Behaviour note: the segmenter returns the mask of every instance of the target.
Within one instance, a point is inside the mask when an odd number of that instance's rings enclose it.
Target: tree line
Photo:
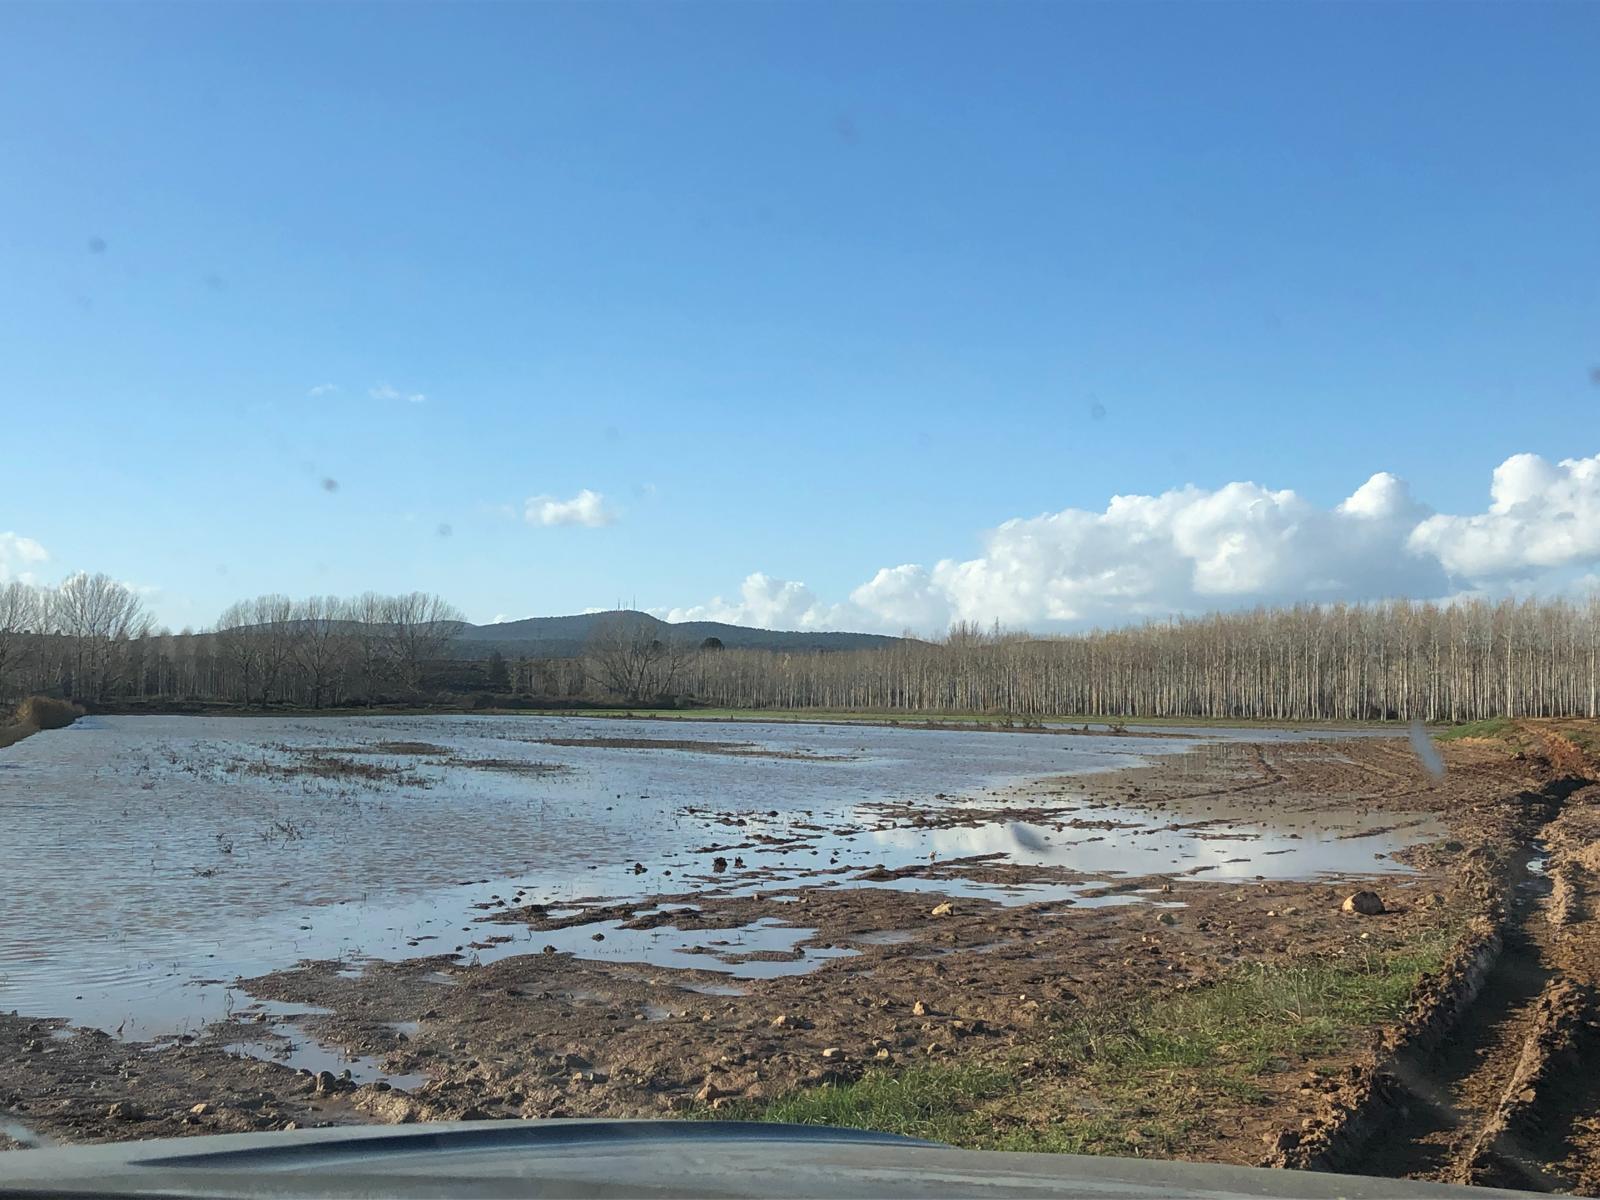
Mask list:
[[[1557,600],[1300,606],[1181,618],[1141,626],[1047,638],[958,626],[939,643],[904,642],[891,648],[808,657],[728,651],[698,661],[693,689],[697,700],[721,706],[928,712],[986,711],[1037,717],[1074,715],[1317,720],[1412,719],[1459,722],[1501,716],[1600,716],[1600,597],[1599,593],[1581,604]]]
[[[623,613],[602,623],[578,658],[490,657],[484,662],[464,661],[450,652],[465,618],[448,602],[427,593],[302,598],[268,595],[230,605],[209,630],[176,634],[156,628],[138,592],[103,575],[78,575],[51,589],[16,582],[0,586],[0,700],[36,693],[95,703],[185,701],[320,707],[393,702],[460,704],[464,692],[536,703],[694,703],[719,707],[854,710],[916,714],[979,711],[1037,718],[1068,716],[1460,721],[1502,716],[1600,716],[1600,592],[1581,603],[1560,599],[1300,606],[1179,618],[1119,629],[1046,637],[959,625],[938,641],[905,640],[883,648],[807,653],[741,649],[675,639]]]
[[[317,707],[427,697],[426,676],[465,622],[461,613],[439,597],[419,592],[396,595],[364,594],[354,598],[266,595],[229,605],[212,628],[195,633],[158,630],[137,591],[104,575],[78,574],[51,589],[14,581],[0,588],[0,700],[37,692],[98,704],[134,699],[215,701],[262,705],[277,702]]]

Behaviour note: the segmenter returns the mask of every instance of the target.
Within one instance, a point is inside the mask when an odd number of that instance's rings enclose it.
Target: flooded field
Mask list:
[[[934,1080],[965,1123],[949,1141],[1254,1162],[1268,1144],[1284,1163],[1346,1153],[1336,1116],[1371,1104],[1325,1085],[1387,1070],[1371,1050],[1420,995],[1454,996],[1496,921],[1513,921],[1477,1042],[1496,1049],[1428,1068],[1460,1101],[1452,1133],[1396,1124],[1395,1161],[1481,1162],[1502,1094],[1520,1096],[1520,1047],[1560,1033],[1567,1008],[1516,988],[1553,968],[1552,986],[1592,979],[1586,904],[1593,814],[1574,752],[1547,738],[1521,754],[1473,737],[1442,745],[1443,770],[1395,732],[1060,727],[1049,731],[639,719],[441,716],[302,718],[95,718],[26,739],[0,754],[0,800],[11,836],[0,845],[0,1146],[380,1121],[786,1113],[788,1103],[832,1103],[832,1085]],[[1102,1061],[1101,1047],[1185,1046],[1183,1063]],[[1550,1092],[1559,1114],[1591,1111]]]
[[[588,924],[543,932],[480,923],[486,912],[533,904],[570,908],[688,890],[725,898],[790,884],[841,883],[864,871],[984,856],[1016,865],[1058,868],[1083,878],[1051,883],[910,877],[862,881],[868,886],[978,895],[1010,902],[1079,896],[1084,904],[1138,901],[1138,894],[1082,895],[1119,876],[1171,872],[1221,880],[1403,870],[1385,855],[1435,831],[1427,821],[1332,807],[1254,806],[1246,793],[1155,810],[1090,794],[1054,806],[1048,824],[1010,818],[1038,803],[1039,780],[1113,771],[1206,744],[1206,769],[1225,768],[1242,739],[1229,731],[1193,730],[1130,738],[1108,732],[1032,735],[843,726],[444,716],[427,718],[101,717],[23,741],[0,758],[0,798],[9,831],[0,853],[8,900],[0,912],[0,1009],[60,1018],[136,1040],[187,1034],[250,1003],[233,982],[309,959],[389,959],[451,953],[476,962],[553,947],[585,957],[708,969],[747,979],[803,971],[845,948],[780,958],[815,931],[800,922],[759,921],[707,938],[703,931]],[[928,827],[928,812],[959,822]]]

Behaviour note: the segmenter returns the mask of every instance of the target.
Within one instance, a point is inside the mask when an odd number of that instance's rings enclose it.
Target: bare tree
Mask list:
[[[246,705],[251,704],[253,684],[260,675],[263,642],[253,628],[254,614],[250,602],[240,601],[229,606],[220,616],[213,637],[219,656],[236,677],[238,693]]]
[[[424,665],[439,656],[450,641],[456,637],[466,619],[461,612],[438,596],[420,592],[414,592],[389,598],[384,605],[385,650],[391,672],[411,694],[419,689]]]
[[[293,604],[287,596],[272,594],[258,597],[248,604],[251,621],[248,632],[260,641],[261,651],[259,660],[261,705],[265,707],[274,689],[278,685],[285,670],[295,659],[300,632],[293,619]]]
[[[593,682],[606,691],[634,702],[670,695],[684,674],[696,651],[680,639],[662,635],[656,624],[635,614],[619,613],[599,623],[587,643],[584,658],[586,671]]]
[[[131,642],[149,635],[152,623],[139,596],[129,587],[104,574],[78,573],[68,578],[51,595],[49,606],[50,625],[64,639],[71,671],[71,693],[79,698],[102,700],[118,685],[128,664],[128,652]]]
[[[338,699],[338,693],[350,661],[354,642],[345,604],[336,597],[309,597],[295,605],[292,620],[297,629],[295,652],[297,664],[304,673],[314,707],[321,708],[325,698]]]
[[[391,640],[389,634],[390,606],[386,598],[376,593],[366,592],[347,603],[344,614],[351,627],[354,663],[359,674],[364,696],[370,707],[382,685],[388,666],[384,650]]]
[[[23,655],[40,636],[45,616],[45,604],[40,590],[33,585],[19,581],[12,581],[0,587],[0,700],[13,696],[9,676],[18,669]]]

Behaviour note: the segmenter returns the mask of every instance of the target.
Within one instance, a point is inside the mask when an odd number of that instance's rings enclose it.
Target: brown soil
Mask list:
[[[1600,1079],[1586,1067],[1600,1051],[1594,988],[1600,981],[1600,922],[1592,902],[1595,850],[1600,829],[1600,770],[1575,743],[1546,728],[1540,753],[1518,752],[1515,760],[1532,768],[1529,785],[1480,815],[1483,841],[1469,848],[1468,889],[1473,893],[1474,929],[1451,966],[1421,988],[1411,1014],[1334,1089],[1311,1083],[1324,1102],[1302,1125],[1283,1130],[1271,1163],[1547,1191],[1594,1192],[1600,1185]]]
[[[1087,1007],[1200,989],[1241,964],[1298,962],[1397,949],[1442,926],[1468,930],[1447,968],[1418,987],[1410,1013],[1392,1030],[1354,1030],[1345,1055],[1279,1063],[1260,1082],[1261,1096],[1196,1095],[1197,1119],[1165,1153],[1219,1161],[1273,1163],[1557,1188],[1600,1185],[1600,1100],[1572,1062],[1595,1053],[1593,989],[1600,984],[1600,788],[1585,783],[1600,773],[1564,739],[1514,755],[1497,742],[1450,743],[1446,778],[1427,776],[1401,738],[1331,743],[1264,743],[1221,755],[1206,747],[1114,775],[1041,781],[1004,805],[1004,818],[1080,829],[1087,838],[1115,832],[1116,822],[1085,814],[1084,797],[1171,812],[1174,823],[1202,831],[1243,804],[1302,812],[1435,813],[1450,833],[1405,854],[1415,875],[1314,882],[1207,883],[1203,875],[1151,874],[1053,900],[1007,906],[939,888],[944,881],[1081,882],[1065,872],[983,858],[885,871],[823,867],[815,884],[771,884],[737,857],[725,876],[632,903],[580,903],[559,912],[510,902],[484,914],[479,950],[501,946],[508,930],[532,934],[574,927],[685,930],[707,966],[703,971],[534,951],[476,965],[470,953],[371,965],[356,975],[346,962],[313,962],[244,983],[252,997],[332,1010],[294,1022],[319,1039],[428,1080],[411,1088],[352,1085],[225,1053],[239,1028],[206,1029],[196,1041],[157,1049],[86,1033],[58,1040],[47,1023],[0,1016],[0,1110],[39,1136],[85,1140],[340,1121],[660,1114],[779,1096],[801,1086],[929,1061],[1028,1064],[1053,1028]],[[882,805],[881,825],[978,823],[1000,819],[1001,805],[975,801],[936,807]],[[1042,1066],[1019,1119],[1047,1123],[1066,1106],[1098,1101]],[[743,955],[721,934],[761,920],[811,930],[793,951]],[[796,958],[824,948],[844,952],[801,974],[732,980],[729,965]],[[1387,911],[1371,917],[1339,912],[1342,899],[1362,885],[1378,890]],[[1092,904],[1140,890],[1185,907]],[[755,854],[763,837],[748,824],[734,835]],[[874,886],[918,876],[925,892]],[[756,885],[753,894],[728,896],[728,884]],[[1388,821],[1341,830],[1365,837]],[[729,812],[721,824],[738,827],[752,817]],[[1548,846],[1549,868],[1529,871]]]

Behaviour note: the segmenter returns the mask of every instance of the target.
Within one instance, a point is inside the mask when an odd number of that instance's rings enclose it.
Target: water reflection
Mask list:
[[[812,931],[769,923],[737,931],[622,930],[615,922],[546,934],[479,921],[486,913],[530,901],[569,908],[599,897],[635,897],[691,889],[708,879],[734,893],[783,881],[847,883],[860,869],[985,853],[1104,875],[1213,866],[1220,877],[1368,870],[1393,845],[1382,838],[1335,842],[1278,814],[1207,812],[1245,822],[1233,838],[1156,827],[1174,819],[1127,809],[1092,813],[1136,824],[1116,836],[1046,827],[864,831],[889,803],[944,796],[997,805],[1008,787],[1041,777],[1107,770],[1194,747],[1193,739],[1031,735],[820,725],[620,722],[577,718],[443,716],[346,718],[94,717],[6,749],[0,791],[9,826],[0,859],[9,894],[0,914],[0,1005],[144,1039],[187,1033],[229,1016],[242,1001],[231,981],[312,959],[389,959],[446,953],[477,962],[552,946],[588,957],[698,967],[744,978],[793,973],[846,950],[793,952]],[[686,750],[543,744],[545,739],[619,736],[746,742],[775,757],[738,757]],[[900,880],[884,886],[960,891],[1014,901],[1076,895],[1077,885],[1005,888],[969,882]],[[1198,730],[1231,753],[1247,731]]]

